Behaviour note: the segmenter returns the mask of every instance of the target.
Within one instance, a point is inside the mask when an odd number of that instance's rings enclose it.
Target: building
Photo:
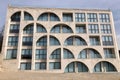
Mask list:
[[[23,71],[21,70],[49,73],[62,73],[77,72],[75,73],[83,72],[87,72],[91,73],[98,72],[120,72],[120,63],[119,54],[117,46],[116,37],[114,27],[114,23],[112,13],[110,10],[88,9],[72,9],[48,8],[26,7],[19,7],[9,6],[7,12],[6,22],[5,27],[2,52],[3,58],[3,64],[2,62],[3,67],[7,70],[14,71]]]

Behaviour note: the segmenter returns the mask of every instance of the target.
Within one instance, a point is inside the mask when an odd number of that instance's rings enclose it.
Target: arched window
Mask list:
[[[53,13],[45,13],[41,14],[38,18],[39,21],[60,21],[59,17],[55,14]]]
[[[51,29],[51,33],[73,33],[72,29],[68,26],[63,24],[58,24],[60,25],[56,25]]]
[[[33,19],[32,15],[27,12],[24,12],[24,20],[33,20]]]
[[[84,63],[78,62],[71,62],[70,65],[69,63],[65,69],[66,74],[67,73],[72,72],[88,72],[88,68]]]
[[[50,59],[61,59],[61,49],[59,48],[55,50],[54,50],[50,56]]]
[[[73,59],[74,57],[72,53],[73,52],[68,51],[70,50],[64,49],[63,50],[64,59]]]
[[[50,21],[60,21],[60,20],[56,14],[52,13],[50,13]]]
[[[117,72],[117,71],[113,64],[110,63],[106,61],[102,61],[102,62],[97,63],[94,68],[94,72]]]
[[[45,28],[41,25],[39,24],[37,24],[37,30],[36,28],[38,34],[39,33],[46,33],[47,32]]]
[[[87,48],[87,49],[82,50],[79,54],[78,57],[80,59],[95,58],[101,58],[101,56],[96,50]]]
[[[64,43],[64,45],[87,45],[87,44],[84,39],[80,38],[82,37],[70,36],[72,37],[67,38]]]
[[[45,36],[41,37],[37,42],[36,45],[39,46],[47,46],[47,36]]]
[[[60,45],[60,43],[57,38],[56,38],[52,36],[50,36],[50,45]]]
[[[33,24],[30,24],[26,26],[23,30],[23,34],[33,34]]]
[[[21,13],[22,12],[18,12],[14,13],[11,17],[11,21],[18,22],[20,21]]]

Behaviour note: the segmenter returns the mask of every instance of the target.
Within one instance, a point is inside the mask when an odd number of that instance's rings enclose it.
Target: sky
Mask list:
[[[0,31],[3,29],[1,29],[5,23],[6,14],[7,10],[7,6],[9,5],[20,6],[25,6],[40,7],[55,8],[71,8],[86,9],[111,9],[113,13],[114,18],[115,28],[117,36],[119,48],[120,50],[120,26],[119,28],[120,22],[120,0],[0,0],[0,10],[1,8],[0,13]]]

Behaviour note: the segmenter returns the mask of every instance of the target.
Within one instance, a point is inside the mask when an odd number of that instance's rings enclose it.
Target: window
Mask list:
[[[87,45],[85,41],[85,40],[80,37],[76,37],[72,36],[72,37],[67,38],[64,43],[64,45]]]
[[[99,28],[97,24],[90,24],[88,25],[89,31],[89,33],[99,33]]]
[[[11,16],[11,21],[20,22],[21,12],[17,12]]]
[[[69,22],[73,21],[73,14],[71,13],[63,13],[63,21],[65,22]]]
[[[47,50],[45,49],[36,49],[36,54],[35,59],[46,59],[47,55]]]
[[[68,72],[66,73],[71,72],[75,72],[75,65],[74,64],[76,63],[73,62],[69,64],[68,64],[66,68],[65,67],[65,72]]]
[[[22,62],[20,66],[20,69],[23,70],[31,70],[31,62]]]
[[[57,40],[56,38],[51,36],[50,39],[50,45],[60,45],[59,40],[58,42],[58,38]]]
[[[7,49],[6,59],[16,59],[17,57],[17,49]]]
[[[101,32],[105,34],[111,34],[112,32],[110,24],[102,24],[100,25],[101,29]]]
[[[60,33],[60,27],[62,26],[59,25],[57,25],[53,27],[51,31],[51,33]]]
[[[33,19],[32,15],[26,12],[24,12],[24,20],[33,20]]]
[[[46,30],[42,25],[38,24],[37,25],[37,33],[46,33],[47,31]]]
[[[33,24],[31,24],[27,26],[23,29],[23,34],[33,34]]]
[[[78,22],[85,22],[86,21],[85,17],[85,13],[76,13],[75,16],[75,21]]]
[[[90,45],[100,45],[100,40],[99,36],[90,36]]]
[[[50,59],[61,59],[61,49],[55,49],[57,50],[53,51],[51,55],[50,54]]]
[[[48,13],[44,13],[40,15],[38,19],[38,20],[43,21],[48,21]]]
[[[86,33],[86,25],[82,24],[80,25],[76,25],[76,33]]]
[[[104,52],[105,58],[115,58],[115,52],[113,48],[104,48]]]
[[[11,24],[10,27],[10,33],[19,33],[19,26],[21,25],[17,24]]]
[[[64,49],[63,50],[64,59],[73,59],[74,57],[72,53],[73,52],[68,51],[70,50]]]
[[[35,70],[45,70],[46,68],[46,62],[36,62],[35,65]]]
[[[17,46],[18,44],[18,36],[9,36],[8,41],[8,46]]]
[[[22,59],[32,59],[32,49],[22,49],[21,58]]]
[[[87,16],[88,22],[98,22],[97,15],[96,13],[88,13]]]
[[[53,13],[44,13],[40,15],[38,19],[38,20],[43,21],[60,21],[59,17],[55,14]]]
[[[100,22],[110,22],[110,18],[109,14],[105,13],[101,13],[99,14]]]
[[[61,69],[61,63],[59,62],[50,62],[49,65],[50,70],[57,69]]]
[[[60,24],[55,26],[51,29],[51,33],[73,33],[72,29],[68,26],[63,24]]]
[[[85,59],[92,58],[90,59],[97,58],[101,58],[101,56],[96,50],[87,48],[88,49],[84,49],[79,53],[78,58],[79,59]]]
[[[39,46],[47,46],[47,36],[44,36],[38,40],[36,45]]]
[[[109,46],[113,45],[113,40],[112,36],[102,36],[102,41],[104,46]]]
[[[62,33],[73,33],[72,29],[68,26],[64,25],[62,27]]]
[[[86,65],[80,62],[73,62],[69,64],[68,64],[66,68],[65,69],[66,74],[67,73],[74,72],[88,72],[88,69]]]
[[[57,15],[56,15],[52,13],[50,13],[50,21],[60,21]]]
[[[33,40],[32,36],[24,36],[22,41],[22,45],[25,46],[32,46],[32,42]]]
[[[110,63],[105,61],[101,62],[100,62],[97,64],[96,65],[94,68],[94,72],[116,72],[117,71],[115,67],[113,67],[115,66]]]

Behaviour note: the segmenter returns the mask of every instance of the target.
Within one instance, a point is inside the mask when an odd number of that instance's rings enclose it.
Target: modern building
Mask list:
[[[114,26],[113,16],[111,11],[109,10],[91,9],[72,9],[52,8],[48,8],[26,7],[22,7],[8,6],[4,34],[2,53],[3,57],[3,64],[2,62],[3,67],[7,70],[18,71],[31,71],[47,73],[65,73],[76,72],[74,73],[85,72],[91,73],[100,72],[120,72],[120,61],[116,38]]]

